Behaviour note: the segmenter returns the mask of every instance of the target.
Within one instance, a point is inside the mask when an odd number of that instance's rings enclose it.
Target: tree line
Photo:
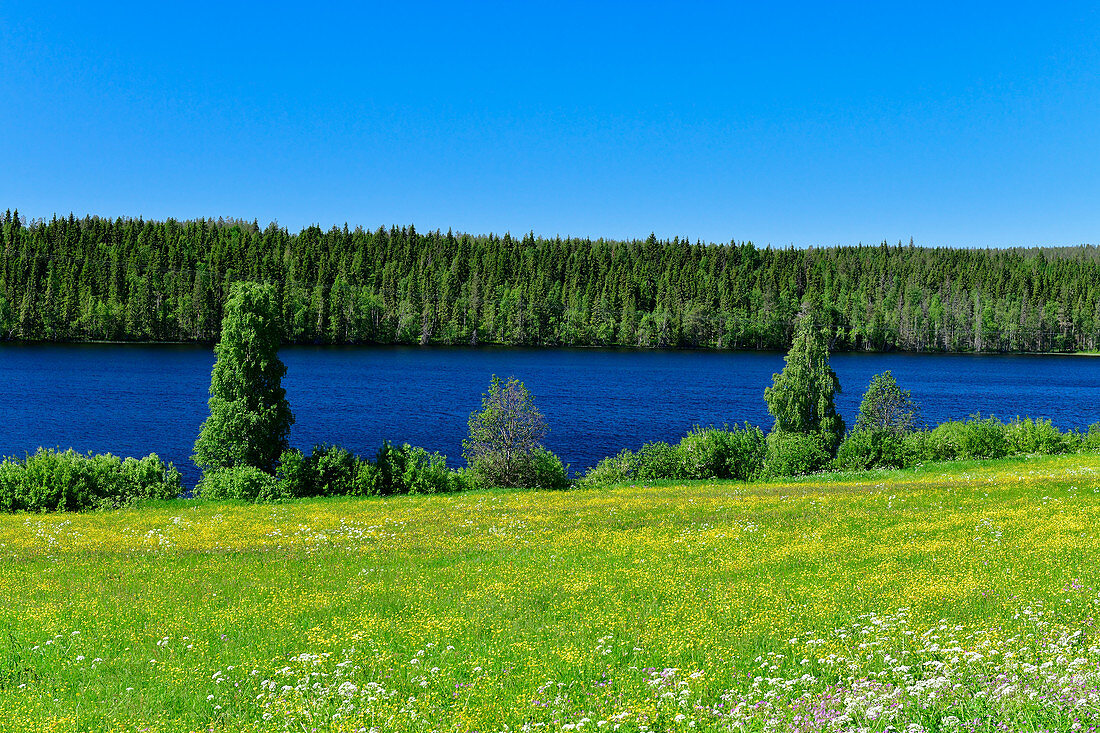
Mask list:
[[[794,249],[759,248],[750,243],[708,244],[686,238],[627,240],[419,232],[414,227],[305,229],[293,234],[279,225],[235,220],[151,221],[127,218],[73,217],[29,221],[8,210],[0,223],[0,339],[57,341],[109,340],[215,342],[232,282],[244,280],[275,284],[283,338],[290,343],[585,345],[671,348],[784,349],[792,342],[794,321],[807,297],[817,301],[834,350],[974,351],[1068,351],[1100,349],[1100,249],[1093,247],[980,250],[889,245]]]

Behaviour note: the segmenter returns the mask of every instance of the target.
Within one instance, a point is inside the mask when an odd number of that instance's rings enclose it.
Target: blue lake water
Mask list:
[[[284,382],[295,419],[291,444],[307,450],[318,442],[338,443],[360,454],[373,456],[382,441],[407,442],[445,453],[457,467],[467,423],[494,373],[523,379],[552,428],[546,444],[577,472],[595,464],[601,458],[652,440],[675,441],[695,424],[751,423],[770,426],[762,391],[784,364],[781,353],[573,349],[293,347],[280,352],[289,370]],[[101,345],[0,345],[0,454],[21,456],[42,446],[139,456],[154,452],[179,466],[189,486],[199,476],[188,456],[205,413],[213,350],[189,346]],[[872,375],[890,368],[903,388],[910,389],[930,424],[980,414],[1046,417],[1062,428],[1081,427],[1100,420],[1100,358],[1061,356],[834,354],[831,360],[843,386],[837,406],[850,425]]]

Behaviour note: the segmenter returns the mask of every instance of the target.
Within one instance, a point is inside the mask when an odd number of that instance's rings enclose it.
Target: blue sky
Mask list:
[[[301,226],[416,224],[417,228],[616,237],[673,236],[798,247],[908,240],[927,245],[984,246],[1100,244],[1100,15],[1087,4],[807,3],[278,4],[62,4],[3,0],[0,11],[0,204],[34,217],[66,213],[179,218],[230,216]]]

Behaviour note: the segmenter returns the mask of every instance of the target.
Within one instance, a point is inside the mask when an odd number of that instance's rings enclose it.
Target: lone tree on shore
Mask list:
[[[549,427],[523,383],[513,377],[502,383],[499,377],[493,375],[488,391],[483,397],[481,410],[473,413],[469,419],[469,436],[463,442],[464,454],[472,470],[492,486],[509,487],[529,486],[535,473],[537,460],[546,452],[540,444],[549,432]]]
[[[894,434],[902,434],[915,430],[920,420],[920,408],[911,398],[911,390],[901,390],[890,370],[882,373],[874,375],[860,405],[858,418],[854,427],[855,431],[879,431]]]
[[[840,392],[839,380],[829,364],[829,348],[825,330],[816,323],[816,311],[806,306],[796,322],[793,343],[785,359],[786,365],[781,373],[773,375],[773,386],[765,389],[765,398],[769,411],[775,419],[775,430],[787,433],[820,433],[827,450],[834,453],[845,432],[844,421],[836,412],[833,395]]]
[[[287,369],[276,354],[282,338],[275,289],[273,285],[239,281],[233,285],[225,309],[220,339],[215,349],[217,357],[212,373],[209,404],[210,415],[203,424],[194,447],[193,461],[205,470],[247,465],[272,473],[282,451],[287,449],[290,427],[294,419],[280,382]]]

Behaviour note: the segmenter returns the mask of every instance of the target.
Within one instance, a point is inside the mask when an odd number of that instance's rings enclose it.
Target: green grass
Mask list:
[[[381,731],[654,730],[816,730],[814,719],[833,719],[833,730],[1033,730],[1063,730],[1100,723],[1095,691],[1100,650],[1093,626],[1099,595],[1100,456],[1079,455],[930,465],[904,471],[827,475],[767,484],[695,482],[564,492],[476,492],[449,496],[313,500],[266,506],[180,500],[112,513],[0,516],[0,730],[377,730]]]

